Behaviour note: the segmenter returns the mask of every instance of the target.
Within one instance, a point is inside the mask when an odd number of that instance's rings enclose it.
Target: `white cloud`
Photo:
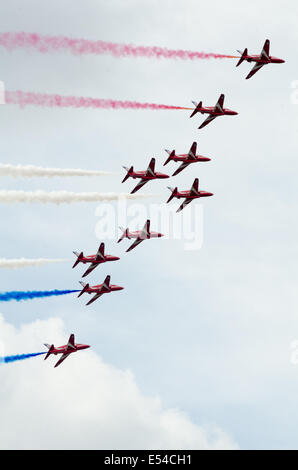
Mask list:
[[[7,449],[144,449],[228,449],[237,447],[230,437],[223,431],[213,426],[205,429],[191,422],[187,415],[176,409],[165,409],[158,397],[149,397],[142,394],[135,381],[133,374],[128,370],[121,370],[103,362],[101,358],[91,350],[82,351],[67,359],[61,368],[53,369],[55,358],[49,358],[46,363],[39,357],[19,363],[1,365],[0,370],[1,389],[0,394],[0,449]],[[1,354],[14,354],[41,351],[42,341],[53,342],[57,345],[65,344],[68,334],[63,331],[63,322],[56,318],[26,324],[17,329],[0,316],[0,338]],[[87,342],[87,339],[78,337],[77,342]]]

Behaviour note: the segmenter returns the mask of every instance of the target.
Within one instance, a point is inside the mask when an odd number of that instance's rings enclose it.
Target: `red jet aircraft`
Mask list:
[[[84,264],[89,263],[91,263],[89,267],[83,275],[82,277],[86,276],[91,272],[100,264],[110,261],[115,261],[120,259],[121,258],[115,256],[109,255],[104,253],[105,248],[105,244],[101,243],[97,253],[96,255],[84,256],[83,252],[79,253],[74,251],[73,253],[77,256],[77,259],[73,266],[74,269],[80,262]]]
[[[88,345],[75,343],[75,338],[74,334],[71,334],[68,341],[67,345],[61,346],[56,348],[55,349],[54,344],[50,345],[45,343],[45,345],[48,349],[48,352],[44,359],[46,360],[51,354],[57,355],[58,354],[62,354],[62,356],[55,365],[54,367],[56,367],[60,365],[69,355],[80,350],[86,349],[91,347]]]
[[[209,115],[205,121],[200,125],[198,129],[200,129],[204,127],[216,118],[216,117],[226,115],[237,115],[238,113],[227,108],[223,108],[225,95],[221,94],[215,106],[213,107],[203,107],[202,105],[202,101],[198,104],[194,101],[191,102],[195,105],[195,108],[190,117],[193,117],[196,113],[200,112],[202,114],[209,114]]]
[[[199,180],[200,179],[196,178],[190,190],[188,191],[181,191],[179,192],[177,187],[173,189],[173,188],[168,187],[172,192],[172,193],[167,202],[168,204],[174,197],[177,198],[185,198],[185,200],[177,210],[176,212],[179,212],[194,199],[205,197],[213,196],[213,193],[201,190],[199,190]]]
[[[267,39],[264,44],[263,48],[260,55],[248,55],[248,49],[246,48],[243,52],[238,50],[241,55],[241,57],[236,66],[239,66],[243,61],[252,62],[256,62],[253,68],[249,73],[246,78],[247,79],[251,78],[253,75],[265,65],[271,63],[282,63],[286,62],[282,59],[277,58],[269,55],[270,41]]]
[[[120,286],[110,284],[110,275],[107,275],[103,283],[98,285],[92,286],[81,281],[79,281],[83,288],[78,296],[79,297],[84,293],[92,294],[95,293],[95,294],[92,298],[86,305],[90,305],[92,303],[104,294],[109,293],[113,291],[123,290],[124,288]]]
[[[157,172],[155,172],[155,158],[152,158],[146,171],[139,171],[135,172],[133,168],[133,166],[129,168],[127,167],[123,167],[127,172],[127,174],[122,181],[122,183],[126,181],[129,177],[134,178],[140,178],[141,180],[137,185],[131,192],[131,194],[135,193],[149,181],[151,180],[169,178],[169,176],[165,174]]]
[[[131,251],[133,249],[143,241],[143,240],[153,238],[158,238],[163,236],[163,234],[156,232],[150,231],[150,220],[147,220],[142,230],[133,232],[130,232],[128,228],[124,230],[121,226],[120,228],[123,232],[121,236],[118,241],[118,243],[122,241],[125,238],[131,239],[134,238],[136,239],[133,243],[126,251],[127,252]]]
[[[189,164],[197,162],[203,162],[210,161],[211,159],[207,157],[205,157],[201,155],[196,155],[197,146],[197,142],[193,142],[193,143],[188,153],[189,154],[180,154],[176,155],[174,149],[172,152],[166,149],[165,151],[167,152],[169,156],[167,160],[165,161],[164,166],[172,160],[172,161],[179,162],[183,162],[173,174],[172,176],[176,176],[178,174],[188,166]]]

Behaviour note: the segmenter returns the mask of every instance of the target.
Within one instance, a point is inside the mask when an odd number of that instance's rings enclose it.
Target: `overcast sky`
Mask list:
[[[62,52],[44,54],[31,50],[0,51],[1,75],[7,89],[190,106],[193,99],[213,106],[221,92],[226,94],[226,106],[239,112],[238,116],[218,118],[200,132],[201,114],[190,120],[188,111],[50,109],[33,107],[0,106],[1,132],[1,163],[113,171],[113,175],[93,178],[18,179],[2,177],[1,189],[129,192],[135,182],[120,183],[124,175],[122,164],[145,170],[150,158],[155,155],[157,170],[174,171],[176,165],[162,166],[166,157],[164,147],[187,153],[192,141],[198,141],[198,152],[212,158],[212,162],[197,164],[167,182],[187,190],[197,176],[203,189],[213,192],[214,197],[190,205],[185,211],[203,219],[203,244],[200,250],[185,251],[185,240],[160,239],[146,242],[127,255],[128,241],[102,240],[95,235],[100,208],[96,202],[57,206],[36,204],[1,205],[1,258],[70,258],[63,264],[1,271],[1,290],[77,289],[82,267],[72,270],[73,250],[93,254],[101,241],[106,241],[107,252],[121,257],[120,261],[98,268],[87,280],[97,285],[110,273],[113,281],[126,289],[104,297],[87,308],[84,297],[69,296],[1,305],[0,340],[4,354],[42,351],[44,342],[63,345],[73,331],[78,342],[90,344],[93,348],[71,357],[55,370],[53,357],[46,362],[39,357],[17,364],[0,366],[0,448],[297,448],[297,424],[298,369],[291,361],[291,343],[298,338],[297,297],[297,120],[298,104],[294,104],[292,83],[296,80],[297,6],[294,1],[177,1],[94,0],[45,2],[13,0],[0,4],[1,32],[22,31],[53,35],[228,54],[247,47],[250,53],[259,53],[266,38],[271,39],[271,54],[286,60],[286,64],[266,66],[250,80],[244,80],[252,64],[243,63],[238,69],[234,59],[186,61],[83,56]],[[164,180],[145,187],[141,193],[158,195],[141,203],[150,211],[151,203],[164,203],[169,196]]]

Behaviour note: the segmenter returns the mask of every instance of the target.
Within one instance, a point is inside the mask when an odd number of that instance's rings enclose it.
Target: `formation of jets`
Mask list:
[[[260,55],[249,55],[247,48],[243,51],[238,51],[241,55],[236,66],[238,67],[243,61],[254,62],[255,65],[246,77],[246,80],[250,78],[265,65],[271,63],[282,63],[286,61],[270,55],[270,42],[267,38]],[[209,162],[211,158],[197,154],[197,143],[193,142],[188,153],[182,154],[176,154],[175,150],[166,150],[168,157],[164,163],[165,167],[169,162],[180,163],[180,166],[173,172],[172,177],[176,176],[193,163],[202,162]],[[230,115],[237,115],[237,112],[224,107],[225,94],[221,94],[215,106],[209,107],[203,105],[201,100],[199,103],[193,102],[195,108],[190,116],[191,118],[198,113],[203,114],[208,114],[208,116],[199,127],[199,130],[203,128],[219,116]],[[86,277],[98,266],[107,262],[121,259],[116,256],[105,254],[105,244],[101,243],[96,254],[87,256],[82,252],[73,252],[77,258],[73,266],[73,269],[80,263],[89,265],[88,269],[83,273],[82,277]],[[169,178],[169,175],[155,171],[155,158],[152,158],[146,170],[144,171],[134,171],[133,166],[124,168],[127,172],[122,182],[123,184],[128,178],[141,179],[131,192],[131,194],[135,193],[141,189],[145,184],[152,180]],[[169,187],[171,194],[167,201],[168,204],[173,198],[180,199],[184,199],[181,205],[178,207],[177,212],[181,211],[192,201],[199,198],[213,196],[212,192],[204,191],[199,188],[199,179],[195,178],[191,187],[189,190],[179,191],[177,187],[173,188]],[[150,221],[148,218],[142,230],[132,231],[128,228],[125,229],[120,226],[122,233],[117,243],[119,243],[126,238],[134,241],[125,252],[129,252],[135,248],[142,242],[147,239],[164,237],[162,233],[156,232],[150,230]],[[111,276],[107,275],[103,283],[91,286],[87,283],[80,281],[82,288],[78,296],[79,297],[85,293],[90,295],[94,294],[86,305],[90,305],[104,294],[124,289],[123,287],[110,284]],[[45,359],[52,355],[62,355],[54,367],[59,366],[70,354],[90,347],[89,345],[81,344],[76,344],[74,334],[71,334],[66,345],[55,348],[54,345],[44,344],[48,349]]]
[[[84,273],[81,277],[85,277],[89,274],[100,264],[110,261],[120,260],[120,257],[105,254],[104,252],[105,244],[101,243],[96,255],[84,256],[83,252],[79,253],[74,251],[73,253],[78,257],[74,264],[73,268],[77,266],[80,262],[84,264],[89,263],[90,265],[88,269]],[[117,243],[121,242],[124,238],[131,239],[135,239],[131,246],[125,252],[129,252],[137,246],[144,240],[154,238],[159,238],[163,236],[161,233],[150,230],[150,221],[148,218],[142,230],[136,231],[131,231],[128,229],[119,228],[123,231]],[[86,305],[90,305],[92,303],[104,294],[125,289],[123,287],[110,284],[110,275],[108,275],[102,284],[90,286],[90,284],[79,281],[83,288],[79,293],[78,297],[85,293],[90,294],[95,294]]]

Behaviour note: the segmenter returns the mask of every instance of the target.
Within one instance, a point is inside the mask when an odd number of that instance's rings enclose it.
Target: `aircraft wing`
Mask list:
[[[269,59],[269,53],[270,45],[270,41],[267,39],[264,44],[261,54],[261,57],[264,58]]]
[[[143,241],[145,240],[141,238],[137,238],[133,243],[126,251],[127,252],[131,251],[133,249],[137,246]]]
[[[100,292],[99,292],[95,294],[92,298],[86,305],[89,305],[99,298],[101,295],[104,295]]]
[[[178,174],[187,167],[190,163],[191,162],[183,162],[173,174],[172,176],[176,176]]]
[[[89,267],[85,272],[82,277],[85,277],[93,271],[98,265],[98,263],[92,263]]]
[[[149,180],[141,180],[137,185],[131,192],[131,194],[135,193],[136,192],[144,186],[148,181]]]
[[[55,365],[54,367],[56,368],[57,367],[67,358],[69,354],[65,353],[64,353]]]
[[[256,63],[253,68],[249,73],[246,78],[247,79],[251,78],[258,70],[262,68],[264,64]]]
[[[205,121],[200,125],[198,129],[202,129],[204,127],[216,118],[218,116],[210,115],[209,115]]]
[[[178,208],[176,212],[179,212],[185,208],[183,207],[186,207],[192,200],[191,198],[187,199],[189,198],[186,198],[179,208]]]
[[[188,156],[193,159],[195,159],[197,148],[197,143],[195,142],[194,141],[188,153]]]

